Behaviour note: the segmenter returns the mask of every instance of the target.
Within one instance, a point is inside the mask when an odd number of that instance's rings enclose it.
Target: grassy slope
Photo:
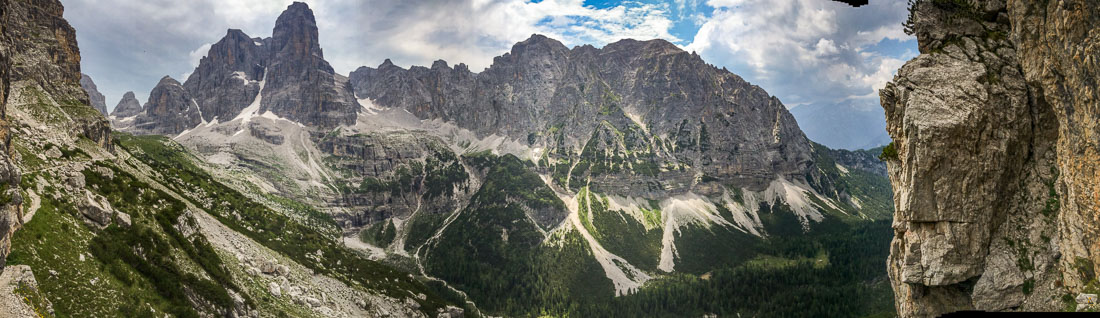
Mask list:
[[[100,163],[99,166],[113,171],[114,177],[105,178],[89,168],[83,171],[89,190],[106,197],[114,208],[130,215],[133,225],[127,229],[114,224],[102,230],[87,225],[67,196],[63,195],[66,190],[47,186],[41,196],[41,206],[31,221],[21,230],[16,232],[11,263],[31,265],[38,277],[52,276],[48,279],[39,279],[42,290],[53,303],[58,316],[124,316],[145,315],[154,312],[167,312],[180,317],[197,317],[199,312],[192,308],[187,293],[198,295],[211,305],[200,309],[205,312],[223,312],[234,305],[228,290],[237,290],[217,255],[202,237],[184,237],[176,228],[179,222],[189,222],[188,218],[180,218],[185,204],[159,191],[153,190],[126,173],[116,169],[109,163]],[[23,189],[33,189],[37,178],[56,178],[46,173],[25,176]]]
[[[119,144],[159,173],[160,182],[187,195],[196,205],[206,206],[212,215],[227,226],[319,273],[333,277],[353,286],[362,286],[400,299],[409,297],[418,301],[423,312],[434,313],[437,308],[459,302],[441,295],[405,273],[361,257],[356,253],[343,247],[338,237],[327,235],[256,203],[229,187],[215,181],[199,167],[195,166],[190,155],[179,146],[160,136],[138,136],[119,135]],[[426,294],[428,298],[420,300],[415,295]]]

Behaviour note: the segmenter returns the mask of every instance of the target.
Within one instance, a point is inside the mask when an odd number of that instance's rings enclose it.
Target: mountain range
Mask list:
[[[588,45],[572,47],[538,34],[514,45],[481,73],[442,61],[404,69],[389,62],[338,75],[324,58],[313,11],[304,3],[293,3],[277,18],[271,37],[254,37],[232,28],[207,53],[185,81],[162,77],[143,104],[128,92],[109,116],[96,109],[104,102],[90,78],[79,73],[79,50],[57,0],[5,1],[5,36],[11,43],[10,94],[6,98],[11,133],[8,213],[0,227],[13,284],[21,313],[66,316],[130,316],[160,312],[178,316],[478,316],[483,315],[671,316],[744,313],[752,315],[863,315],[892,312],[884,262],[887,241],[893,204],[886,167],[875,151],[835,150],[810,141],[782,102],[755,85],[664,40],[623,40],[598,48]],[[788,299],[807,296],[799,284],[821,285],[810,306],[790,306]]]

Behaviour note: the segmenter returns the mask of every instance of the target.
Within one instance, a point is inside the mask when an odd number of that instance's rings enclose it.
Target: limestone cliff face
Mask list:
[[[337,77],[332,67],[323,58],[323,54],[319,44],[317,26],[312,10],[304,3],[296,2],[288,7],[277,20],[270,43],[271,56],[268,66],[268,73],[263,92],[261,111],[268,110],[282,117],[294,119],[306,125],[324,128],[331,128],[344,124],[354,123],[359,107],[352,96],[347,80]]]
[[[134,132],[169,135],[178,133],[195,126],[202,122],[198,105],[180,83],[170,77],[164,76],[151,92],[148,100],[144,106],[142,111],[134,121]]]
[[[1022,71],[1038,105],[1050,108],[1056,116],[1059,127],[1055,146],[1058,154],[1057,167],[1060,172],[1058,186],[1061,209],[1058,226],[1062,237],[1059,245],[1063,254],[1060,263],[1063,267],[1064,283],[1072,291],[1083,291],[1086,283],[1095,280],[1096,264],[1100,263],[1100,173],[1100,2],[1086,0],[1064,1],[1033,1],[1011,0],[1007,5],[1010,20],[1013,25],[1012,39],[1016,44]]]
[[[7,2],[6,8],[9,16],[5,33],[10,40],[11,78],[11,92],[8,103],[13,104],[12,96],[21,96],[20,101],[30,101],[35,96],[46,97],[59,105],[67,123],[56,128],[68,131],[71,136],[83,136],[106,148],[111,149],[109,122],[100,112],[90,106],[89,96],[81,86],[80,57],[74,30],[63,17],[63,5],[56,0],[20,0]]]
[[[903,316],[932,316],[963,309],[1000,310],[1053,310],[1063,308],[1062,295],[1080,292],[1091,277],[1081,277],[1080,273],[1094,273],[1095,234],[1098,199],[1097,149],[1096,62],[1098,37],[1095,27],[1100,13],[1095,2],[1083,1],[915,1],[908,27],[920,43],[921,55],[907,63],[880,93],[896,155],[889,160],[889,174],[895,191],[895,234],[888,263],[899,313]]]
[[[440,60],[429,68],[416,66],[405,70],[387,61],[377,68],[361,67],[349,76],[358,98],[370,98],[379,106],[403,108],[421,118],[444,120],[483,136],[498,135],[548,150],[547,163],[585,161],[608,165],[610,173],[573,170],[573,174],[591,176],[593,187],[622,195],[661,196],[663,190],[680,191],[689,187],[698,173],[759,190],[776,178],[799,179],[812,172],[810,144],[784,106],[762,89],[725,70],[706,64],[698,55],[684,51],[663,40],[642,41],[622,40],[600,48],[581,46],[570,49],[555,40],[537,34],[513,46],[510,52],[495,58],[491,67],[475,75],[463,63],[452,68]],[[641,159],[632,165],[635,175],[622,174],[617,167],[632,156]],[[654,165],[653,176],[660,170],[661,178],[647,178],[646,164]]]
[[[5,200],[0,203],[0,270],[4,268],[6,257],[10,253],[11,241],[11,236],[15,229],[21,225],[21,201],[18,186],[20,178],[18,169],[14,166],[11,160],[11,145],[10,126],[7,120],[6,112],[10,80],[10,66],[8,40],[6,34],[8,22],[9,8],[8,0],[2,0],[0,4],[0,192]]]
[[[91,77],[86,74],[81,74],[80,85],[88,95],[91,106],[105,116],[108,114],[106,108],[105,97],[99,92],[97,87]]]
[[[183,93],[190,101],[178,102],[195,105],[194,112],[183,115],[185,120],[179,122],[177,117],[151,116],[139,125],[124,120],[134,114],[125,113],[116,115],[115,126],[121,130],[142,134],[157,134],[174,135],[191,128],[202,122],[229,122],[255,103],[259,114],[266,112],[322,130],[353,124],[361,107],[356,101],[346,78],[338,75],[324,58],[319,42],[318,31],[313,11],[305,3],[295,2],[287,7],[277,20],[271,38],[254,38],[237,29],[230,29],[223,38],[214,44],[182,85]]]
[[[223,39],[213,45],[206,56],[201,59],[199,65],[183,85],[193,95],[198,105],[203,108],[202,119],[208,121],[218,118],[223,121],[233,118],[252,102],[259,93],[259,80],[263,79],[265,52],[262,40],[250,38],[240,30],[230,29]]]

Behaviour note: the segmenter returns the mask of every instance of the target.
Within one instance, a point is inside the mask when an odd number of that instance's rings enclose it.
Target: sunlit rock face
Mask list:
[[[1011,0],[955,2],[917,1],[909,25],[920,44],[921,55],[907,63],[880,93],[897,156],[890,160],[889,171],[895,194],[895,235],[888,264],[899,312],[902,316],[932,316],[963,309],[1000,310],[1054,310],[1063,308],[1061,295],[1080,292],[1095,271],[1098,204],[1098,160],[1096,76],[1100,69],[1088,56],[1096,56],[1100,34],[1091,31],[1100,19],[1099,4],[1087,1],[1040,2]]]
[[[513,46],[510,52],[495,58],[492,67],[474,75],[463,63],[452,67],[439,60],[429,68],[416,66],[404,70],[387,61],[376,68],[362,67],[351,74],[350,81],[358,98],[370,98],[378,106],[403,108],[420,118],[443,120],[473,131],[480,136],[500,135],[547,148],[551,160],[586,154],[614,157],[615,151],[652,154],[654,163],[669,174],[661,174],[667,189],[685,189],[697,172],[761,190],[778,177],[800,179],[811,172],[810,144],[780,101],[734,74],[707,64],[697,54],[686,52],[663,40],[642,41],[622,40],[599,49],[586,45],[569,49],[557,41],[538,34]],[[641,183],[627,187],[629,180],[595,179],[596,187],[643,189],[649,180],[643,175],[631,179]]]

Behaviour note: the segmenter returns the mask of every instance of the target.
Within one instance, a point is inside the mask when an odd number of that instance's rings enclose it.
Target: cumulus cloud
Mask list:
[[[903,33],[900,26],[907,16],[906,1],[872,1],[869,6],[854,8],[839,2],[815,0],[712,0],[707,3],[716,9],[686,48],[696,51],[711,63],[724,66],[763,87],[789,105],[816,103],[833,103],[849,99],[877,97],[876,93],[913,52],[894,54],[881,52],[879,46],[885,43],[911,43],[912,39]]]
[[[597,8],[585,5],[582,0],[547,0],[539,2],[516,0],[426,1],[377,0],[369,6],[348,0],[338,4],[338,11],[348,13],[353,21],[364,21],[357,24],[333,28],[330,37],[341,44],[326,51],[336,69],[349,70],[361,65],[376,65],[386,58],[390,58],[398,65],[426,65],[437,59],[444,59],[452,63],[468,63],[474,71],[489,67],[493,57],[504,53],[515,43],[535,33],[544,34],[570,45],[590,44],[601,45],[625,38],[653,39],[661,38],[679,41],[668,32],[672,22],[667,4],[627,2],[609,8]]]

